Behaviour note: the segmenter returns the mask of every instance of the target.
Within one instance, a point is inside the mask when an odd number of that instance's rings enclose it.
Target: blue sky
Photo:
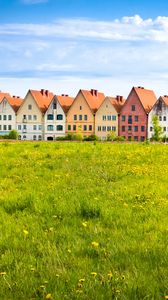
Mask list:
[[[56,93],[68,93],[75,96],[79,88],[94,88],[104,91],[106,95],[122,94],[126,97],[133,85],[144,86],[155,90],[157,95],[168,93],[168,19],[168,1],[120,0],[116,1],[110,0],[27,0],[0,0],[0,89],[19,95],[24,96],[28,88],[40,89],[44,88],[49,89]]]

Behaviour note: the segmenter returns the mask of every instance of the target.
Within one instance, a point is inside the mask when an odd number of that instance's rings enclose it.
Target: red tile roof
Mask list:
[[[133,88],[135,91],[144,108],[147,113],[149,113],[149,112],[153,106],[156,102],[157,100],[156,96],[152,90],[149,90],[142,87],[133,87]]]
[[[38,106],[42,113],[45,113],[54,96],[55,95],[51,92],[47,90],[42,89],[41,91],[34,90],[30,90],[30,91]]]
[[[61,106],[65,113],[67,113],[74,100],[74,98],[70,97],[67,95],[62,95],[60,96],[56,96]]]
[[[15,112],[17,112],[19,108],[23,102],[23,101],[24,100],[19,97],[14,96],[12,97],[7,98],[10,104],[13,108]]]
[[[4,98],[5,97],[11,97],[9,93],[0,92],[0,103]]]
[[[168,96],[166,95],[160,97],[168,107]]]
[[[88,91],[90,90],[80,90],[87,102],[90,108],[93,112],[94,113],[95,113],[102,103],[105,98],[105,95],[104,94],[92,89],[92,90]]]
[[[123,106],[125,102],[125,99],[121,96],[116,96],[115,98],[113,97],[107,97],[110,101],[112,105],[113,105],[117,112],[118,113],[120,113],[121,109]]]

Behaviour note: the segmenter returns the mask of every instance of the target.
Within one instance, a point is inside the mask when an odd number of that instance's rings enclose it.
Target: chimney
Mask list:
[[[68,97],[68,94],[66,94],[65,97]]]
[[[94,95],[94,89],[91,89],[91,93],[93,97]]]
[[[45,94],[48,98],[49,94],[49,90],[46,90],[45,93]]]
[[[66,95],[64,94],[60,95],[63,97]]]
[[[120,99],[120,96],[118,95],[117,94],[116,99],[119,103]]]
[[[120,100],[122,103],[123,99],[123,96],[120,96]]]
[[[45,90],[43,89],[41,89],[41,94],[44,95]]]
[[[97,98],[98,95],[98,90],[94,90],[94,93]]]

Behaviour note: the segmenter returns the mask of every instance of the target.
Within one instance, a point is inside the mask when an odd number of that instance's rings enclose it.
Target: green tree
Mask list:
[[[18,134],[16,130],[11,130],[8,135],[8,138],[11,139],[17,140],[18,138]]]
[[[153,115],[152,117],[152,121],[153,127],[154,132],[152,136],[152,140],[159,141],[160,141],[162,137],[161,137],[163,133],[162,130],[162,128],[159,124],[159,120],[157,115]]]

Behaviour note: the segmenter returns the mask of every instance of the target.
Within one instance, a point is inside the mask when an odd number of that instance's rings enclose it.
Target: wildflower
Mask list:
[[[28,230],[24,229],[23,232],[26,237],[29,233]]]
[[[82,224],[84,228],[85,226],[85,229],[88,225],[88,223],[87,222],[83,222]]]
[[[6,272],[0,272],[1,277],[2,276],[6,275]]]
[[[166,294],[165,299],[168,299],[168,295],[167,296]]]
[[[32,266],[30,270],[33,272],[35,271],[35,268],[33,267]]]
[[[44,289],[46,287],[43,285],[41,285],[40,288]]]
[[[112,272],[109,272],[108,275],[109,278],[111,279],[113,276]]]
[[[95,248],[97,248],[99,245],[99,243],[94,241],[90,244]]]
[[[80,281],[78,282],[82,283],[86,280],[83,278],[78,280]]]
[[[91,275],[94,277],[96,277],[97,273],[95,272],[91,272]]]
[[[53,299],[51,293],[50,293],[46,295],[46,299],[50,299],[49,300]]]
[[[57,274],[56,273],[56,277],[59,277],[61,275]]]
[[[71,250],[70,249],[66,250],[69,252],[67,253],[71,253]]]

